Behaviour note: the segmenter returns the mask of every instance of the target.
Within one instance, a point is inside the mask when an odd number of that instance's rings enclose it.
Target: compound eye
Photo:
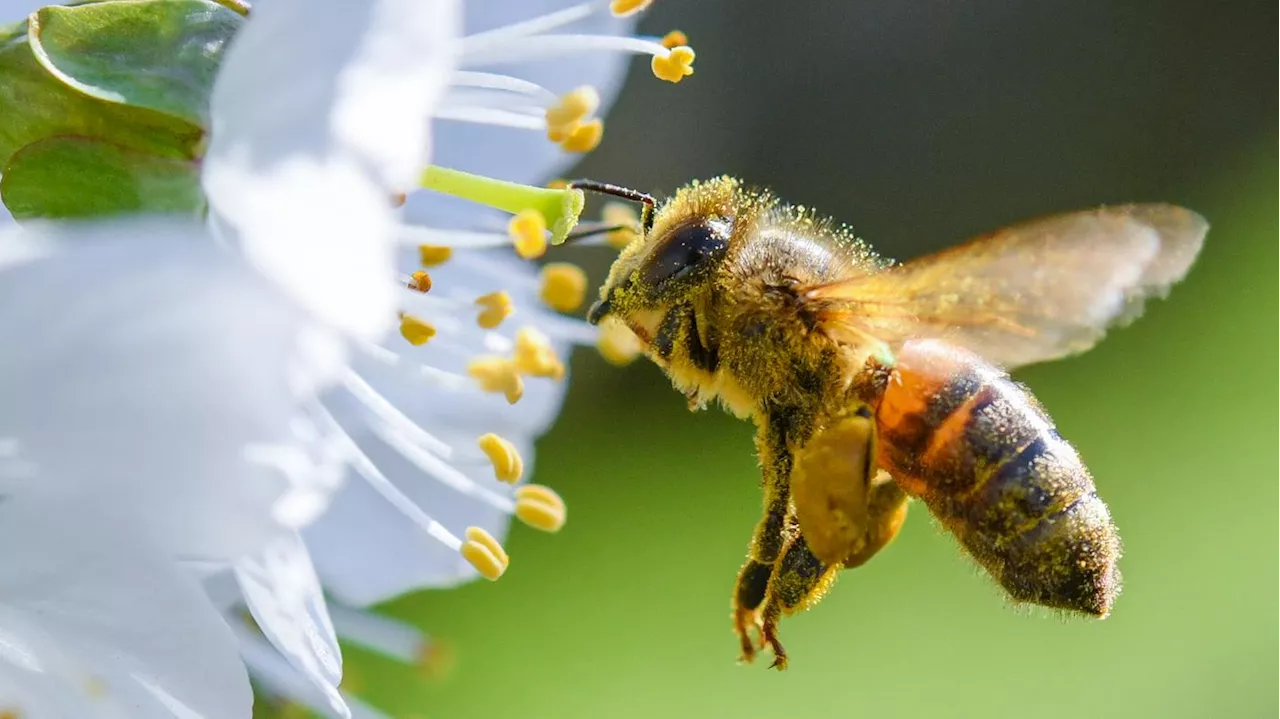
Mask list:
[[[712,259],[721,255],[727,247],[729,230],[727,224],[721,221],[686,226],[675,231],[652,256],[645,269],[645,280],[651,285],[656,286],[686,276]]]

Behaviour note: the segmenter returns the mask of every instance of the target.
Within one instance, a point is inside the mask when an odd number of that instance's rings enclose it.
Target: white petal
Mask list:
[[[10,492],[37,491],[96,503],[100,511],[123,521],[144,520],[178,556],[231,559],[259,546],[279,530],[272,510],[297,478],[245,456],[246,445],[298,445],[293,426],[298,388],[305,392],[332,371],[339,351],[309,328],[305,316],[232,253],[216,246],[198,225],[153,221],[34,229],[29,237],[55,249],[46,257],[0,270],[0,305],[10,309],[0,316],[0,397],[0,438],[8,438],[15,457],[0,466],[0,488]]]
[[[410,185],[428,152],[427,120],[450,72],[456,36],[456,8],[453,0],[388,0],[320,3],[313,0],[274,0],[256,7],[246,27],[237,35],[223,63],[211,100],[212,141],[204,165],[203,184],[217,223],[255,265],[324,321],[366,339],[383,333],[393,318],[391,193]]]
[[[275,647],[326,696],[332,709],[340,713],[348,711],[337,689],[342,677],[342,659],[322,591],[306,547],[295,532],[278,537],[260,553],[236,563],[235,572],[247,605],[259,627]]]
[[[27,690],[26,700],[37,699],[30,692],[57,687],[29,716],[59,710],[54,716],[82,716],[85,704],[93,707],[93,716],[140,717],[249,717],[252,697],[248,681],[228,627],[195,582],[183,573],[156,547],[126,525],[103,523],[95,507],[9,497],[0,507],[0,659],[0,691]],[[13,697],[0,695],[0,707]]]

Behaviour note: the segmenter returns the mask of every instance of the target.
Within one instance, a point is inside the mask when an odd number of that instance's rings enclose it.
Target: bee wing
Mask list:
[[[1098,342],[1110,326],[1124,324],[1138,316],[1147,297],[1166,294],[1170,286],[1185,276],[1201,247],[1209,226],[1202,216],[1182,208],[1161,203],[1112,207],[1046,217],[1005,228],[962,245],[872,274],[800,289],[826,330],[855,342],[876,339],[895,347],[910,339],[937,338],[974,351],[990,361],[1010,369],[1084,351]]]

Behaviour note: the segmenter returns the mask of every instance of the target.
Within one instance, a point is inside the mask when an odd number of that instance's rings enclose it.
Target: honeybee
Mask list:
[[[1188,272],[1206,236],[1208,223],[1193,211],[1165,204],[1115,206],[1048,217],[1009,227],[902,265],[881,257],[844,227],[729,177],[689,184],[659,206],[651,196],[604,183],[580,182],[574,186],[642,202],[642,231],[615,262],[587,319],[623,321],[641,340],[644,350],[697,410],[715,399],[734,415],[754,420],[764,489],[763,516],[756,527],[733,594],[732,622],[745,662],[768,646],[779,670],[788,663],[777,629],[780,618],[818,603],[841,569],[860,566],[888,544],[903,525],[910,498],[918,499],[1014,600],[1106,618],[1120,589],[1120,537],[1087,469],[1033,396],[1005,373],[1015,368],[1082,352],[1099,341],[1107,328],[1134,319],[1149,296],[1162,295]]]

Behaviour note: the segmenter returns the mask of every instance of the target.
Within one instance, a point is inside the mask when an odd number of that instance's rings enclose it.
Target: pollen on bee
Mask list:
[[[686,34],[679,30],[671,30],[660,40],[660,44],[669,49],[673,49],[680,46],[688,46],[689,42]]]
[[[533,327],[523,327],[516,334],[513,362],[518,372],[529,376],[549,378],[556,380],[564,379],[565,367],[557,355],[547,336]]]
[[[437,246],[424,244],[418,246],[420,264],[425,267],[432,267],[442,264],[450,259],[452,255],[452,248],[447,246]]]
[[[495,477],[500,481],[513,484],[522,477],[524,469],[523,460],[515,446],[509,441],[493,433],[487,433],[478,438],[478,446],[487,456],[494,468]]]
[[[482,308],[476,319],[479,326],[486,329],[493,329],[497,327],[509,316],[514,312],[514,304],[509,294],[505,291],[497,291],[477,298],[474,303]]]
[[[571,312],[580,308],[585,299],[587,288],[587,278],[585,272],[579,267],[570,263],[549,263],[542,268],[540,280],[540,297],[545,304],[560,312]]]
[[[465,533],[466,539],[459,550],[464,559],[470,563],[485,578],[492,581],[500,578],[509,565],[509,557],[498,541],[484,529],[473,526],[467,528]]]
[[[545,254],[548,244],[546,236],[547,227],[545,219],[538,211],[531,209],[526,209],[515,215],[509,220],[507,230],[518,255],[525,259],[534,259]]]
[[[426,321],[405,313],[400,313],[400,331],[405,340],[415,346],[420,346],[426,343],[436,335],[437,331],[435,327]]]
[[[674,83],[678,83],[685,77],[694,74],[693,63],[695,59],[695,54],[692,48],[686,45],[681,45],[669,49],[666,55],[654,55],[651,61],[651,70],[657,78]]]
[[[515,362],[507,358],[492,356],[474,358],[468,365],[467,370],[469,375],[478,382],[484,392],[502,393],[510,404],[515,404],[523,395],[523,381],[517,369]]]
[[[542,485],[531,484],[518,487],[515,492],[516,504],[515,511],[517,518],[530,527],[550,533],[558,532],[565,524],[567,517],[567,511],[564,501],[554,490]]]
[[[601,212],[601,219],[604,224],[619,228],[606,233],[606,241],[612,247],[619,250],[625,247],[639,237],[641,224],[639,215],[631,204],[620,202],[610,202],[605,204]]]
[[[632,330],[620,321],[612,318],[607,318],[601,324],[597,342],[597,350],[605,360],[616,366],[624,366],[632,362],[641,353],[641,347],[639,339]]]
[[[644,10],[652,4],[653,0],[612,0],[610,3],[610,12],[616,17],[622,18],[635,14]]]
[[[407,285],[408,288],[424,294],[430,291],[433,285],[430,275],[426,271],[419,270],[414,272],[410,275],[410,279]]]

